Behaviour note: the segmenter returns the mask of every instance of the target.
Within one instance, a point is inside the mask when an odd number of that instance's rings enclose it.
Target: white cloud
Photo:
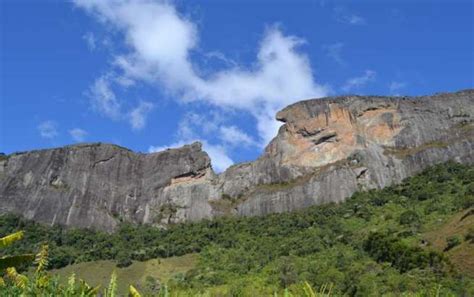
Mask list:
[[[171,148],[178,148],[183,146],[183,145],[191,143],[195,141],[200,141],[203,145],[203,150],[207,152],[210,157],[213,168],[216,172],[222,172],[235,162],[228,156],[227,150],[223,147],[224,146],[211,144],[204,140],[188,140],[186,141],[182,141],[172,144],[168,146],[150,146],[148,150],[149,153],[158,152]]]
[[[83,39],[84,39],[90,51],[94,51],[96,48],[96,40],[95,35],[91,32],[87,32],[87,33],[83,35]]]
[[[362,17],[354,13],[353,13],[346,8],[344,7],[336,7],[334,10],[334,16],[336,20],[342,23],[343,23],[351,25],[362,25],[366,24],[366,20]]]
[[[249,114],[256,119],[256,131],[259,136],[258,141],[250,138],[234,125],[220,130],[220,126],[224,121],[212,115],[213,119],[203,119],[203,115],[188,115],[180,125],[177,135],[178,142],[202,139],[212,158],[218,158],[216,168],[232,163],[227,153],[227,146],[233,145],[228,136],[232,133],[246,144],[255,143],[260,147],[265,146],[276,134],[281,124],[274,119],[276,111],[298,100],[321,97],[327,95],[328,89],[315,81],[308,57],[298,49],[305,41],[292,35],[286,35],[276,26],[269,27],[264,33],[257,52],[256,60],[248,67],[242,66],[218,51],[196,51],[199,41],[198,27],[192,20],[178,12],[171,1],[127,0],[123,1],[103,0],[74,0],[75,4],[106,25],[106,28],[121,32],[126,50],[114,54],[110,72],[115,73],[115,77],[109,76],[99,78],[92,88],[97,98],[94,103],[96,109],[113,119],[120,109],[120,104],[111,88],[118,87],[128,87],[139,81],[158,86],[177,100],[186,103],[203,102],[211,106],[211,110],[220,109],[220,115],[237,112]],[[208,73],[204,76],[199,68],[200,61],[210,58],[216,58],[224,62],[223,69]],[[210,145],[207,140],[214,132],[221,136],[222,145]],[[132,127],[137,127],[132,120]]]
[[[153,103],[147,102],[140,102],[140,104],[129,113],[129,120],[131,125],[134,130],[138,130],[143,129],[146,123],[146,119],[148,115],[152,110],[154,107]]]
[[[57,125],[54,121],[45,121],[41,123],[40,123],[37,128],[39,132],[41,137],[44,138],[48,139],[52,139],[58,136]]]
[[[389,88],[390,94],[394,95],[399,96],[399,93],[398,93],[401,89],[405,88],[407,84],[404,82],[402,82],[392,81],[389,86]]]
[[[110,75],[105,75],[98,78],[90,88],[88,93],[91,100],[92,105],[93,109],[102,114],[112,119],[119,119],[121,116],[121,105],[116,97],[114,92],[111,87]]]
[[[79,142],[83,142],[88,134],[87,131],[84,130],[79,128],[75,128],[68,131],[70,135],[73,139],[74,141]]]
[[[219,145],[214,145],[210,144],[205,141],[201,141],[203,142],[203,148],[209,155],[210,156],[212,165],[216,172],[221,172],[231,166],[234,162],[228,155],[227,151],[226,150],[223,146]]]
[[[115,82],[123,87],[128,88],[126,87],[130,87],[134,85],[135,85],[135,81],[127,77],[121,76],[115,78]]]
[[[144,128],[146,123],[146,119],[149,113],[153,110],[154,103],[141,101],[138,106],[128,111],[124,111],[122,104],[117,97],[113,89],[113,85],[118,85],[124,88],[127,88],[134,85],[135,81],[127,77],[119,76],[111,72],[96,79],[93,85],[89,89],[87,93],[90,99],[93,110],[100,114],[113,120],[126,120],[130,123],[132,130],[140,130]]]
[[[180,14],[170,2],[166,1],[153,2],[144,0],[130,1],[75,0],[76,5],[83,8],[98,19],[122,31],[129,51],[116,56],[114,65],[128,77],[134,80],[142,80],[152,84],[158,84],[184,102],[202,101],[221,108],[243,110],[251,114],[256,118],[262,147],[276,134],[279,124],[274,122],[274,112],[298,100],[324,96],[327,92],[326,88],[316,83],[307,56],[296,49],[305,41],[293,36],[286,36],[276,26],[267,29],[261,42],[256,61],[251,68],[235,66],[211,74],[205,78],[201,77],[190,54],[199,42],[197,26],[189,19]],[[225,56],[220,56],[221,60],[226,60]],[[271,121],[267,115],[271,112]]]
[[[212,51],[210,52],[204,53],[205,57],[209,59],[214,59],[220,61],[226,65],[228,66],[237,67],[238,65],[239,64],[235,61],[227,57],[222,53],[218,51]]]
[[[221,172],[234,163],[232,159],[229,155],[229,148],[228,143],[224,141],[224,145],[213,143],[205,139],[215,134],[222,136],[221,130],[227,131],[222,125],[225,120],[217,113],[211,111],[209,115],[205,115],[189,112],[184,115],[180,122],[176,133],[177,141],[169,145],[155,146],[150,146],[148,152],[155,152],[164,150],[168,148],[176,148],[199,140],[203,145],[203,150],[209,154],[213,168],[217,172]],[[236,133],[245,138],[245,133],[236,129]]]
[[[346,92],[351,90],[354,89],[360,88],[371,82],[375,81],[376,77],[376,72],[372,70],[366,70],[363,75],[349,79],[346,82],[342,88]]]
[[[220,137],[223,141],[223,142],[228,144],[232,146],[243,146],[243,147],[256,145],[256,142],[247,134],[235,126],[221,126],[220,129]]]
[[[323,49],[326,53],[326,55],[336,61],[338,64],[343,65],[345,64],[342,58],[341,53],[342,50],[344,46],[344,43],[340,42],[336,42],[338,43],[324,45],[323,48]]]
[[[214,136],[219,134],[220,126],[224,125],[225,119],[218,113],[212,110],[205,112],[205,114],[201,113],[199,114],[195,112],[188,112],[183,116],[178,124],[177,130],[175,136],[179,141],[177,142],[190,142],[196,139],[201,139],[210,138]]]
[[[150,146],[147,152],[158,152],[172,148],[178,148],[196,141],[203,143],[203,149],[209,154],[214,170],[220,172],[224,170],[229,166],[233,164],[233,161],[228,156],[223,147],[219,147],[220,150],[216,149],[212,150],[213,146],[208,143],[201,135],[205,134],[210,131],[215,132],[218,128],[213,123],[209,125],[204,116],[191,112],[185,114],[178,125],[178,128],[176,134],[177,141],[174,142],[168,145]],[[226,160],[230,160],[230,165],[229,162],[223,162]],[[212,153],[208,151],[211,147]],[[224,154],[227,158],[222,157]],[[215,153],[219,151],[219,155]]]

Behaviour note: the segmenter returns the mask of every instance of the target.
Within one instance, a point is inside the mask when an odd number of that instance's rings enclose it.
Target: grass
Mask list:
[[[66,283],[69,276],[73,273],[79,278],[84,280],[89,284],[95,286],[100,285],[102,289],[108,285],[112,272],[115,271],[117,275],[118,294],[127,294],[129,283],[139,289],[143,288],[147,277],[152,277],[161,283],[165,283],[175,276],[181,273],[185,273],[196,266],[197,258],[197,254],[189,254],[178,257],[172,257],[164,259],[154,259],[142,262],[135,262],[127,268],[116,268],[116,261],[106,260],[87,262],[70,265],[61,269],[52,270],[51,273],[60,275],[61,282]]]
[[[474,210],[472,208],[458,213],[453,216],[443,224],[442,224],[437,228],[424,234],[424,238],[435,248],[440,251],[443,251],[447,245],[447,238],[454,235],[458,235],[464,238],[470,228],[474,227]],[[474,277],[474,245],[469,243],[465,239],[461,244],[451,249],[445,253],[448,257],[453,265],[462,273]]]

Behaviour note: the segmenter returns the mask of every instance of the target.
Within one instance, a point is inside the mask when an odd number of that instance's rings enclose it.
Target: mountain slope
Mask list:
[[[6,250],[6,254],[35,251],[40,243],[47,242],[50,248],[50,268],[59,268],[72,263],[89,262],[64,268],[62,274],[77,270],[77,274],[99,282],[112,272],[113,262],[96,260],[114,260],[120,266],[128,265],[133,261],[143,261],[119,272],[120,282],[131,283],[142,291],[146,287],[143,281],[147,275],[157,277],[162,284],[169,280],[173,290],[188,290],[192,297],[209,290],[212,296],[272,296],[274,292],[288,288],[298,296],[299,284],[307,280],[316,289],[325,284],[332,284],[334,296],[412,296],[407,294],[417,292],[424,296],[473,296],[474,282],[469,262],[474,252],[474,227],[472,219],[474,210],[474,167],[451,163],[430,168],[398,185],[383,189],[357,193],[343,203],[314,206],[299,211],[255,217],[223,217],[199,222],[174,225],[165,230],[148,226],[122,223],[116,232],[109,234],[102,232],[79,229],[63,229],[58,226],[51,227],[9,215],[0,217],[0,236],[20,229],[25,231],[25,238]],[[175,260],[186,265],[173,276],[167,265]],[[170,258],[187,254],[198,261],[193,268],[187,257]],[[457,244],[446,250],[452,236],[459,236]],[[161,261],[146,261],[157,257],[171,259]],[[149,267],[153,262],[158,266]]]

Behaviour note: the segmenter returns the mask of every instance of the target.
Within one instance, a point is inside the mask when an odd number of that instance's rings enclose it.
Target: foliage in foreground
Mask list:
[[[46,240],[50,247],[50,268],[57,268],[73,263],[103,259],[115,259],[119,266],[128,265],[132,260],[139,261],[160,257],[180,256],[189,253],[199,253],[199,265],[187,273],[176,275],[168,284],[170,291],[188,292],[192,295],[216,292],[216,295],[243,296],[267,296],[287,289],[297,295],[304,291],[302,285],[305,281],[317,288],[333,282],[332,294],[350,296],[420,294],[425,296],[474,295],[474,281],[469,276],[458,274],[446,255],[461,244],[472,244],[472,232],[447,240],[444,252],[423,243],[425,233],[434,230],[457,213],[474,207],[474,168],[453,163],[436,166],[415,177],[405,180],[402,184],[381,190],[358,193],[344,203],[311,207],[299,212],[248,218],[222,218],[214,220],[173,226],[166,230],[161,230],[148,226],[134,226],[124,223],[116,233],[110,234],[85,230],[66,230],[59,227],[47,227],[12,216],[0,216],[0,234],[7,234],[23,228],[26,232],[25,240],[15,245],[16,252],[31,252]],[[144,294],[157,294],[165,287],[159,285],[149,291],[140,284],[134,284]]]
[[[117,280],[115,272],[113,272],[108,286],[104,289],[102,294],[99,293],[99,287],[92,287],[82,280],[77,281],[74,273],[67,279],[67,285],[61,285],[56,277],[52,276],[45,271],[48,265],[48,245],[43,245],[40,251],[36,256],[35,260],[36,268],[33,274],[29,275],[20,274],[13,265],[19,266],[28,262],[30,258],[15,258],[15,261],[5,261],[1,262],[7,266],[2,269],[7,280],[0,278],[0,292],[2,296],[58,296],[71,297],[75,296],[86,297],[100,296],[109,297],[113,297],[118,296],[117,291]],[[314,297],[325,297],[331,295],[331,286],[328,290],[324,285],[317,293],[306,281],[302,287],[302,294],[297,296]],[[0,238],[0,247],[4,247],[10,245],[15,241],[20,240],[23,236],[23,231],[19,232]],[[133,285],[129,285],[128,295],[132,297],[142,297],[140,293]],[[170,293],[166,285],[154,295],[166,297],[170,296]],[[196,293],[174,291],[172,296],[196,296]],[[283,295],[287,297],[295,296],[286,288]],[[13,257],[4,256],[0,259],[12,259]],[[275,291],[274,297],[279,296]],[[207,296],[210,294],[206,293],[203,295]]]

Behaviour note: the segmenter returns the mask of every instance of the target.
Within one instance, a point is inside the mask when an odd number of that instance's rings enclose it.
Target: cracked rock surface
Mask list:
[[[450,160],[474,164],[474,89],[458,92],[416,97],[345,96],[302,101],[287,107],[277,114],[277,119],[284,122],[277,135],[269,144],[260,158],[254,161],[235,165],[218,175],[213,172],[208,155],[202,151],[201,144],[196,143],[158,153],[140,154],[114,145],[98,143],[73,145],[55,149],[40,150],[0,156],[0,213],[12,212],[45,223],[112,231],[122,221],[159,225],[204,219],[224,215],[254,216],[277,212],[291,211],[317,204],[342,201],[358,190],[384,187],[399,182],[431,165]]]

